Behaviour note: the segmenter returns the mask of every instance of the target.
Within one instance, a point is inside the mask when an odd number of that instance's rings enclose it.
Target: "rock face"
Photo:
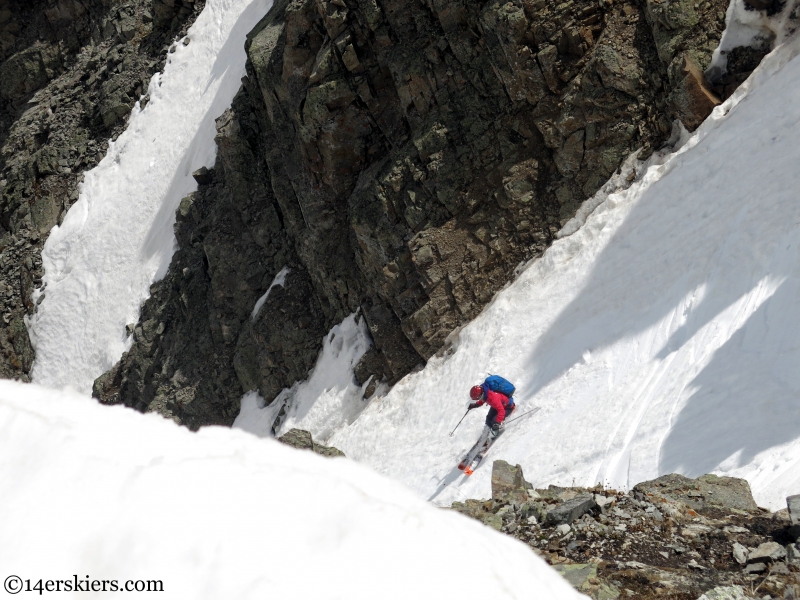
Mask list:
[[[168,24],[160,27],[153,24],[150,0],[0,0],[0,319],[0,377],[27,380],[34,356],[23,317],[35,310],[30,293],[42,283],[41,249],[47,234],[77,199],[82,172],[93,167],[104,156],[109,138],[119,135],[135,102],[146,91],[150,78],[163,64],[171,37],[185,31],[205,2],[198,0]]]
[[[472,318],[512,276],[519,263],[541,255],[559,229],[636,148],[646,156],[666,140],[674,117],[695,128],[718,100],[703,75],[724,26],[726,0],[624,2],[516,0],[512,2],[372,0],[279,0],[248,37],[248,75],[232,109],[218,122],[220,151],[215,168],[202,176],[200,190],[182,203],[176,227],[180,248],[165,279],[154,286],[139,323],[144,333],[163,324],[165,332],[138,340],[113,371],[96,381],[96,397],[160,412],[190,426],[233,422],[242,392],[257,388],[269,403],[281,389],[305,377],[329,328],[356,310],[364,317],[375,344],[355,370],[360,381],[392,383],[447,346],[447,338]],[[284,266],[291,269],[283,287],[274,287],[254,320],[249,312]]]
[[[344,453],[336,448],[322,445],[314,442],[310,432],[298,429],[292,429],[278,439],[278,441],[295,448],[310,450],[325,457],[345,457]]]
[[[640,485],[635,491],[626,493],[598,488],[566,488],[530,489],[526,481],[516,488],[527,489],[528,500],[521,504],[502,499],[493,492],[491,501],[471,500],[453,503],[451,508],[524,542],[556,569],[578,590],[596,600],[609,600],[628,597],[643,600],[669,598],[718,600],[752,598],[797,598],[800,587],[800,553],[788,533],[790,522],[784,515],[760,509],[743,500],[750,492],[727,496],[716,504],[698,502],[694,496],[678,493],[682,490],[720,491],[706,487],[714,478],[708,475],[695,479],[669,475]],[[548,517],[554,514],[573,514],[577,505],[586,507],[573,519],[557,520]],[[742,480],[729,480],[715,485],[743,490]],[[508,466],[505,462],[496,469],[506,471]],[[665,481],[681,485],[662,486]],[[514,475],[522,477],[521,468]]]

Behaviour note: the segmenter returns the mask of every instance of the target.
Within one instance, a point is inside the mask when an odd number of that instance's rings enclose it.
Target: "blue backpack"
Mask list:
[[[501,393],[511,399],[515,391],[515,386],[504,378],[498,375],[489,375],[484,382],[484,387],[496,392]]]

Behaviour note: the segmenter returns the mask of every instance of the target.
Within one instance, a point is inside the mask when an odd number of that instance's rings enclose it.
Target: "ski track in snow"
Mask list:
[[[125,336],[125,324],[137,321],[141,304],[149,295],[149,286],[165,274],[176,246],[172,229],[177,203],[198,186],[190,174],[198,168],[213,165],[216,154],[215,119],[229,107],[245,72],[244,38],[271,6],[271,0],[209,0],[187,35],[190,44],[177,43],[162,74],[155,74],[148,89],[150,101],[142,111],[136,105],[125,132],[110,146],[107,154],[96,168],[86,173],[79,199],[69,211],[60,227],[53,228],[42,253],[45,272],[43,282],[45,298],[28,324],[36,355],[32,371],[33,381],[52,387],[68,387],[90,394],[93,380],[113,366],[132,341]]]
[[[605,187],[543,256],[532,264],[460,333],[449,356],[433,357],[422,372],[409,375],[384,396],[375,398],[355,422],[339,427],[332,436],[311,406],[306,419],[296,419],[293,426],[319,433],[349,456],[397,479],[438,504],[490,495],[491,460],[499,458],[522,465],[527,479],[536,485],[604,485],[622,489],[672,471],[695,477],[709,472],[747,478],[759,504],[780,509],[785,496],[800,489],[800,246],[800,171],[800,58],[800,40],[794,39],[772,52],[748,81],[673,155],[655,161],[629,189],[616,193]],[[464,478],[455,466],[483,429],[484,411],[471,411],[452,439],[447,435],[464,412],[469,387],[490,373],[500,373],[516,383],[519,409],[541,406],[542,411],[510,426],[473,477]]]

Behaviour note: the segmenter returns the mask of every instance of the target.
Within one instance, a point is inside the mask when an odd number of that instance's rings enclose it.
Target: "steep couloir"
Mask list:
[[[0,319],[0,377],[28,381],[34,354],[23,318],[35,310],[30,294],[42,283],[41,249],[52,226],[60,224],[69,207],[78,199],[78,187],[84,171],[93,168],[105,154],[109,139],[120,134],[136,101],[146,92],[152,74],[162,69],[172,39],[187,29],[204,5],[203,0],[0,0]]]

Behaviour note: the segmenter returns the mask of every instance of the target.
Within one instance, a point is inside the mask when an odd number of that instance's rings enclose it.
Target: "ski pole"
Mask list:
[[[518,416],[513,419],[506,421],[506,423],[510,423],[519,419],[533,412],[537,412],[540,408],[541,407],[537,407],[535,408],[530,410]]]
[[[461,419],[453,430],[454,431],[450,432],[449,436],[452,437],[454,436],[454,433],[457,428],[469,412],[469,408],[462,417]]]

